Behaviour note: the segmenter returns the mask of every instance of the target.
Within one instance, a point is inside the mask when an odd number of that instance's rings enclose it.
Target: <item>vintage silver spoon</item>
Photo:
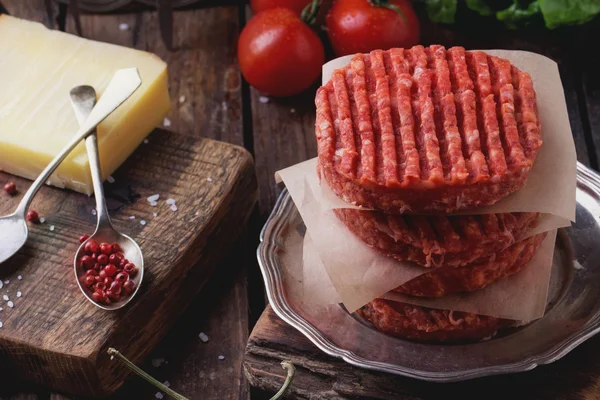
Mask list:
[[[12,256],[25,244],[28,234],[26,219],[27,210],[34,196],[40,188],[48,179],[58,166],[66,157],[90,132],[127,99],[131,96],[140,85],[142,81],[136,68],[120,69],[114,75],[100,100],[89,117],[66,146],[50,163],[41,173],[29,188],[13,214],[0,217],[0,264]]]
[[[78,286],[87,299],[100,308],[107,310],[115,310],[123,307],[133,299],[137,292],[143,279],[144,265],[142,252],[137,243],[128,236],[117,231],[112,224],[107,210],[102,181],[96,132],[92,132],[86,139],[86,146],[91,172],[96,203],[97,219],[97,226],[95,231],[79,248],[74,259],[74,271]],[[136,285],[134,291],[126,297],[108,305],[95,302],[91,297],[92,292],[83,286],[81,280],[85,275],[85,271],[80,261],[85,254],[84,249],[85,243],[90,240],[94,240],[99,243],[119,244],[126,258],[136,265],[138,272],[132,279]],[[92,86],[79,86],[72,89],[70,93],[72,105],[79,124],[84,125],[96,102],[96,92]]]

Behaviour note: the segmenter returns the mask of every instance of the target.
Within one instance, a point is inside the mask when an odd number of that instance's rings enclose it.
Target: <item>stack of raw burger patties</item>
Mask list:
[[[416,46],[410,49],[393,49],[355,55],[349,65],[334,72],[329,82],[318,90],[315,101],[317,108],[318,171],[322,184],[326,184],[345,202],[363,207],[336,209],[335,213],[350,231],[375,250],[401,261],[411,261],[431,270],[394,290],[412,296],[438,297],[479,290],[526,267],[546,234],[525,237],[539,217],[536,213],[477,214],[477,208],[495,203],[524,186],[542,142],[536,98],[531,77],[505,60],[477,51],[466,51],[460,47]],[[362,308],[358,313],[382,332],[410,339],[430,341],[478,340],[492,335],[510,321],[480,315],[427,308],[377,298]],[[449,215],[459,210],[472,210],[473,215]]]

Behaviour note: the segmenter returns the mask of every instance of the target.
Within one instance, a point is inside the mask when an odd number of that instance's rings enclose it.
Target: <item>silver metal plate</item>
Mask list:
[[[342,359],[355,366],[436,382],[451,382],[491,375],[526,371],[558,360],[580,344],[600,331],[600,232],[600,175],[578,163],[577,190],[577,222],[570,228],[559,231],[555,253],[550,292],[545,316],[525,326],[509,330],[490,340],[472,344],[450,345],[422,344],[396,338],[383,334],[345,310],[342,305],[308,306],[302,302],[302,272],[283,267],[291,265],[285,261],[302,256],[302,242],[305,228],[297,210],[287,191],[283,191],[261,234],[261,241],[257,253],[271,306],[278,316],[301,332],[325,353]]]

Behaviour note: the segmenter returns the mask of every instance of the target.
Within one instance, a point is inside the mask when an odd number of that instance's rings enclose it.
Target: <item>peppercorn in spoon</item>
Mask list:
[[[91,171],[96,203],[97,226],[94,234],[82,243],[75,256],[74,263],[75,276],[80,289],[87,299],[99,307],[106,310],[115,310],[123,307],[133,299],[143,279],[143,256],[141,250],[136,242],[128,236],[119,232],[113,227],[107,210],[102,181],[96,132],[92,132],[86,139],[86,147]],[[96,102],[96,92],[92,86],[78,86],[71,90],[71,101],[79,124],[84,125]]]
[[[0,264],[11,257],[25,244],[28,234],[26,219],[27,210],[36,193],[52,174],[58,166],[77,145],[107,117],[134,93],[141,83],[141,79],[136,68],[129,68],[116,71],[101,99],[90,115],[71,140],[64,148],[46,167],[32,184],[24,195],[15,212],[6,216],[0,216]]]

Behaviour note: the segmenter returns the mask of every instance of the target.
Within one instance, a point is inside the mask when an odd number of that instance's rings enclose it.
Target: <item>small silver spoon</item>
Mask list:
[[[128,236],[117,231],[112,224],[107,209],[102,182],[96,131],[94,131],[87,137],[85,142],[91,171],[96,203],[97,219],[97,226],[95,232],[79,247],[74,260],[74,271],[78,286],[87,299],[97,306],[105,310],[116,310],[123,307],[131,301],[136,294],[142,281],[144,272],[144,264],[142,252],[137,243]],[[136,265],[138,272],[132,279],[136,285],[134,291],[126,297],[108,305],[95,302],[91,296],[92,292],[81,284],[81,280],[85,275],[85,271],[81,264],[80,260],[85,254],[84,250],[85,244],[90,240],[94,240],[99,243],[117,243],[128,260]],[[92,86],[79,86],[72,89],[70,93],[72,105],[77,119],[81,126],[85,123],[96,102],[96,92]]]
[[[11,257],[25,244],[28,234],[26,219],[27,210],[35,194],[48,179],[58,166],[77,145],[109,115],[134,93],[141,84],[141,79],[136,67],[118,70],[113,77],[99,102],[89,117],[66,146],[47,166],[29,188],[23,197],[15,212],[6,216],[0,216],[0,264]]]

